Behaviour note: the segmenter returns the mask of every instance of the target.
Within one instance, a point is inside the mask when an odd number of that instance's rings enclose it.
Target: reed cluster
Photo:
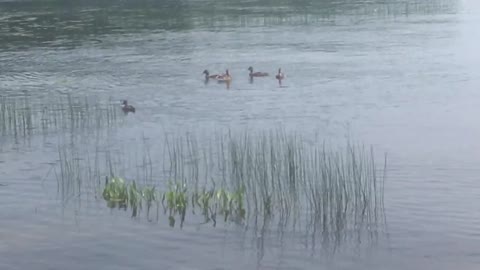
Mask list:
[[[70,95],[55,97],[51,97],[46,100],[37,100],[34,103],[29,95],[10,97],[0,95],[0,135],[5,136],[25,137],[35,134],[45,134],[57,131],[68,131],[89,130],[112,126],[118,122],[120,110],[119,102],[116,102],[110,99],[104,102],[90,100],[86,98],[74,97]]]
[[[384,168],[377,169],[373,149],[348,143],[341,147],[328,146],[323,142],[308,141],[299,136],[281,131],[256,134],[246,132],[234,134],[217,134],[209,140],[200,140],[191,133],[184,136],[165,135],[165,140],[153,157],[143,158],[143,172],[136,175],[148,175],[150,179],[139,186],[139,181],[127,180],[118,177],[124,173],[131,174],[132,169],[118,169],[122,160],[109,152],[95,152],[95,157],[83,156],[70,151],[59,152],[62,171],[58,187],[65,187],[71,195],[84,189],[86,184],[93,183],[96,192],[102,193],[109,207],[131,208],[133,217],[146,205],[148,214],[152,205],[162,209],[173,227],[179,219],[181,227],[189,213],[202,215],[205,221],[216,225],[220,216],[226,222],[231,221],[241,224],[246,224],[261,217],[275,217],[282,226],[304,222],[314,223],[325,231],[347,230],[361,226],[370,226],[380,221],[383,210],[383,178],[377,176]],[[107,179],[102,187],[99,180],[106,175]]]

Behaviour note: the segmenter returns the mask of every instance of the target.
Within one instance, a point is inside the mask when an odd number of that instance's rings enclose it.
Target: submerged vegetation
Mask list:
[[[201,223],[209,223],[215,226],[220,220],[249,227],[265,220],[275,220],[281,228],[302,226],[313,232],[322,232],[324,237],[340,237],[341,233],[363,230],[372,230],[383,223],[383,178],[378,176],[385,168],[377,169],[373,149],[350,144],[333,149],[324,143],[304,140],[301,136],[291,135],[280,131],[260,134],[218,134],[211,139],[199,140],[191,134],[184,136],[165,135],[164,143],[155,147],[145,147],[156,154],[142,158],[142,164],[132,165],[145,171],[132,178],[132,169],[119,169],[133,166],[120,159],[125,155],[113,149],[100,151],[96,150],[93,159],[87,152],[83,156],[74,151],[59,151],[61,167],[70,169],[62,173],[58,181],[60,187],[74,187],[65,189],[69,197],[82,193],[101,194],[108,206],[131,210],[134,218],[144,209],[149,220],[152,208],[157,210],[156,220],[168,222],[170,226],[183,225],[187,219],[197,222],[195,217],[203,217]],[[159,214],[163,208],[164,218]]]

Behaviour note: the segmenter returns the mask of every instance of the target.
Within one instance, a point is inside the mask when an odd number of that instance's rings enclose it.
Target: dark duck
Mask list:
[[[134,107],[131,105],[129,105],[127,100],[123,100],[122,105],[122,110],[124,113],[128,113],[130,112],[135,113],[135,107]]]
[[[249,76],[252,77],[265,77],[269,75],[268,73],[264,72],[255,72],[253,71],[253,67],[250,66],[248,69],[250,71]]]
[[[277,75],[275,77],[278,81],[280,86],[282,85],[282,81],[285,77],[285,76],[282,72],[280,67],[278,70],[278,71]]]
[[[222,75],[214,74],[210,75],[209,71],[208,70],[204,70],[203,73],[205,76],[205,78],[206,80],[211,79],[217,79]]]

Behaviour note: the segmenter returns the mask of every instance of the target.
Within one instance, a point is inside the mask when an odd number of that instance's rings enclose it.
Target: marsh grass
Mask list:
[[[77,191],[89,183],[96,183],[91,186],[97,192],[102,193],[108,205],[132,210],[132,216],[137,216],[146,204],[148,218],[152,206],[157,208],[157,219],[160,207],[168,218],[169,226],[183,225],[188,216],[202,216],[205,222],[216,226],[220,220],[226,223],[231,222],[248,227],[255,227],[263,220],[278,224],[279,228],[304,228],[314,234],[320,233],[324,241],[338,241],[349,234],[375,230],[383,221],[383,178],[376,176],[386,168],[377,168],[373,149],[352,143],[336,146],[320,142],[305,140],[302,136],[281,131],[274,131],[266,133],[231,133],[217,134],[209,140],[199,140],[191,133],[184,136],[164,135],[163,143],[152,156],[141,158],[141,162],[150,164],[141,168],[147,172],[136,175],[148,175],[156,180],[143,181],[118,180],[120,159],[114,162],[115,157],[126,154],[95,151],[94,158],[87,157],[79,158],[68,150],[65,155],[60,151],[60,162],[63,167],[59,186]],[[109,180],[103,185],[101,180],[106,174]],[[134,169],[130,168],[122,170],[130,175]]]
[[[72,131],[89,130],[112,126],[119,122],[119,104],[111,99],[104,102],[90,100],[87,98],[75,97],[69,94],[64,96],[54,97],[44,100],[46,103],[40,103],[43,101],[32,102],[32,98],[28,95],[11,97],[4,96],[0,96],[0,134],[3,136],[26,137],[35,134],[46,134],[57,131]]]
[[[348,143],[339,150],[330,149],[325,143],[308,142],[298,135],[289,135],[281,131],[261,134],[250,134],[246,132],[240,135],[229,134],[215,139],[216,146],[209,144],[202,148],[197,145],[191,137],[178,137],[169,141],[166,146],[169,150],[170,178],[182,179],[198,193],[198,186],[220,186],[219,190],[243,190],[245,207],[248,217],[275,215],[284,222],[295,222],[300,220],[299,212],[311,212],[327,231],[333,226],[341,226],[347,216],[352,217],[354,223],[362,219],[369,222],[378,218],[378,210],[383,201],[383,194],[380,188],[383,184],[383,179],[378,179],[375,163],[373,149]],[[204,175],[203,179],[199,180],[199,175]]]

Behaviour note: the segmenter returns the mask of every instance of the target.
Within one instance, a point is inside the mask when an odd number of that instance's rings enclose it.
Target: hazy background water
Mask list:
[[[385,200],[387,227],[376,244],[348,242],[331,255],[329,247],[313,246],[311,236],[293,231],[281,233],[274,228],[256,231],[225,225],[216,228],[191,224],[181,229],[171,229],[165,224],[132,219],[126,213],[108,210],[101,201],[91,200],[64,204],[57,194],[55,177],[51,172],[51,164],[58,160],[58,134],[39,135],[20,140],[7,136],[0,137],[0,185],[0,249],[0,269],[7,269],[149,269],[436,269],[477,269],[480,262],[479,170],[480,132],[477,119],[480,81],[478,77],[480,5],[476,0],[376,1],[199,1],[0,1],[0,96],[29,96],[32,103],[47,106],[68,93],[90,99],[127,99],[137,107],[137,113],[122,120],[122,128],[110,132],[111,144],[129,153],[146,137],[155,149],[156,137],[165,132],[194,130],[207,135],[214,130],[244,128],[259,130],[281,127],[311,136],[315,133],[328,140],[336,140],[351,136],[357,141],[373,145],[378,154],[389,153]],[[257,70],[273,73],[281,66],[287,77],[281,89],[272,77],[249,82],[247,67],[251,65]],[[227,68],[232,72],[233,81],[229,89],[215,83],[204,84],[201,71],[222,72]]]

